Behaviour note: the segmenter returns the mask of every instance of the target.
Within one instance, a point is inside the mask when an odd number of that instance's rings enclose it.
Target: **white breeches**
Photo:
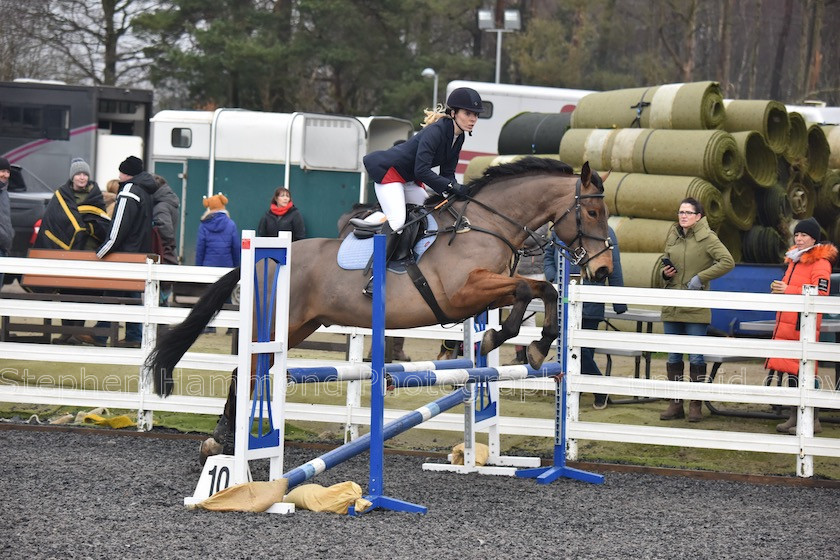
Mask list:
[[[375,193],[382,209],[388,220],[390,227],[395,231],[402,227],[406,221],[406,204],[411,204],[422,205],[425,200],[428,196],[425,189],[413,182],[401,183],[397,182],[384,184],[374,183]]]

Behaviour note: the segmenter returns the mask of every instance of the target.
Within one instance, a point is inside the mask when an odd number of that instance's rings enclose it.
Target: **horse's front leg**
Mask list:
[[[513,293],[514,300],[511,312],[502,323],[499,330],[493,329],[487,329],[484,334],[482,340],[480,354],[485,355],[497,348],[506,341],[516,336],[519,332],[524,315],[528,305],[533,298],[533,294],[530,287],[523,279],[521,279],[514,284]]]
[[[558,295],[557,291],[551,283],[542,281],[534,281],[536,285],[531,287],[535,292],[543,301],[545,313],[540,340],[531,342],[528,347],[527,352],[528,361],[531,366],[536,369],[540,367],[548,353],[552,343],[557,340],[559,327],[558,322]]]
[[[557,292],[550,283],[520,276],[510,277],[494,273],[484,269],[478,269],[471,272],[466,283],[454,296],[451,301],[453,305],[475,309],[513,305],[512,311],[499,330],[491,329],[485,332],[481,347],[481,353],[486,354],[499,347],[502,343],[518,334],[526,308],[535,295],[543,300],[546,310],[546,316],[540,340],[530,343],[528,351],[529,364],[536,369],[540,367],[557,335]]]

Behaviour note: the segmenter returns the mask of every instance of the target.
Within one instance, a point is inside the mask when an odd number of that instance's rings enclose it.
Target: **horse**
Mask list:
[[[530,366],[539,369],[558,333],[557,293],[551,283],[514,275],[515,255],[540,226],[551,221],[556,235],[565,245],[564,250],[588,278],[601,280],[611,274],[612,260],[607,225],[608,212],[601,178],[585,162],[579,176],[567,164],[547,158],[526,157],[517,161],[488,168],[481,177],[471,183],[464,198],[432,197],[426,201],[438,224],[438,238],[425,252],[417,265],[433,295],[437,313],[421,295],[408,275],[388,275],[386,286],[386,328],[413,328],[441,323],[442,316],[452,322],[461,321],[488,308],[512,305],[512,310],[499,329],[486,330],[481,343],[481,354],[486,354],[517,334],[528,304],[535,296],[543,300],[545,317],[540,339],[532,342],[526,351]],[[291,350],[323,325],[371,327],[372,314],[371,301],[362,294],[369,276],[357,270],[343,270],[336,262],[340,239],[310,238],[293,242],[287,344]],[[240,269],[234,269],[208,288],[183,323],[175,326],[160,336],[147,361],[158,396],[169,396],[174,386],[172,370],[228,298],[240,279]],[[235,416],[235,380],[232,380],[225,411],[216,434],[216,441],[232,426]],[[542,247],[551,241],[541,240]]]

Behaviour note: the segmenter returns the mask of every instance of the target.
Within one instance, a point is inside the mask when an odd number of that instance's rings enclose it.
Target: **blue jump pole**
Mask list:
[[[309,383],[371,379],[371,366],[364,364],[351,364],[347,365],[287,368],[287,374],[289,381],[296,383]],[[386,364],[384,368],[386,373],[393,373],[417,371],[462,368],[472,367],[472,362],[467,359],[454,359],[452,360],[437,360]]]
[[[389,387],[397,388],[431,386],[449,384],[453,385],[476,382],[484,382],[510,380],[558,375],[563,371],[560,363],[552,362],[544,364],[538,371],[527,365],[517,365],[493,367],[464,368],[440,370],[397,372],[388,373]]]
[[[368,450],[371,442],[371,434],[367,433],[355,440],[326,453],[282,475],[287,481],[290,489],[339,464]],[[467,389],[462,387],[450,394],[440,398],[401,417],[385,425],[383,431],[383,439],[387,440],[408,430],[464,402],[469,394]]]
[[[601,475],[566,466],[566,440],[567,382],[566,375],[567,369],[568,339],[568,297],[565,291],[569,281],[568,267],[565,259],[561,254],[558,260],[558,282],[560,302],[559,309],[559,325],[558,356],[564,373],[560,375],[555,388],[555,441],[553,455],[553,466],[517,470],[515,476],[525,478],[536,478],[538,484],[548,484],[562,477],[578,480],[595,484],[602,484],[605,478]]]

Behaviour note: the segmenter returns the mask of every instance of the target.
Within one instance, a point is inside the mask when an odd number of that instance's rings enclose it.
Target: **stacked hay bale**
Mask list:
[[[790,231],[797,220],[815,215],[835,244],[840,238],[840,127],[822,127],[806,121],[800,113],[790,113],[777,101],[723,100],[718,83],[707,81],[593,93],[582,98],[570,118],[536,113],[522,113],[507,123],[499,136],[499,158],[471,162],[466,174],[472,178],[491,165],[521,154],[551,154],[578,169],[586,160],[597,170],[612,172],[605,181],[606,201],[620,246],[627,285],[650,286],[657,274],[668,228],[676,219],[676,211],[682,198],[694,197],[704,205],[709,223],[739,262],[780,264],[791,241]]]

